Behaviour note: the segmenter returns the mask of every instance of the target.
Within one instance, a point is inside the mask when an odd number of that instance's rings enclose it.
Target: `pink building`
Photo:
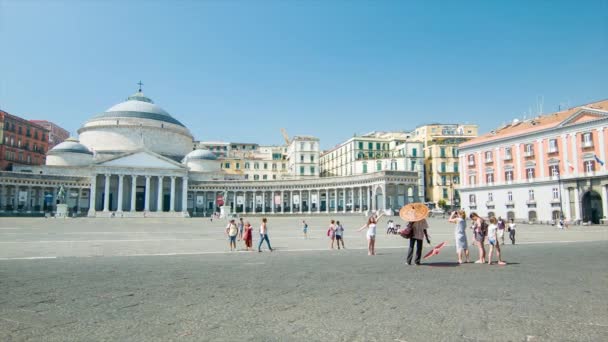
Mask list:
[[[523,121],[516,120],[489,133],[459,145],[462,184],[461,193],[463,208],[488,216],[492,215],[532,221],[550,221],[563,216],[569,219],[597,223],[605,222],[608,215],[608,166],[606,162],[608,138],[608,99]]]
[[[55,146],[64,141],[69,137],[69,132],[61,127],[51,122],[44,120],[30,120],[30,122],[37,124],[46,128],[49,132],[49,149],[51,149]]]

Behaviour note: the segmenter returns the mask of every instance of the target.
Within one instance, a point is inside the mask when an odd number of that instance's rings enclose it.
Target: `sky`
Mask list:
[[[282,144],[281,127],[291,135],[313,135],[320,138],[322,148],[329,148],[355,135],[375,131],[407,131],[427,123],[477,123],[482,134],[516,118],[536,116],[542,107],[544,113],[608,98],[608,0],[598,1],[310,1],[237,0],[215,1],[62,1],[0,0],[0,109],[28,119],[48,119],[75,133],[89,117],[100,113],[137,91],[137,82],[142,80],[144,93],[188,127],[196,139]]]

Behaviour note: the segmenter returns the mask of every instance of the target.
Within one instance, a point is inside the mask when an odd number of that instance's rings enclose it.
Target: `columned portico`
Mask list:
[[[132,175],[131,178],[131,193],[130,210],[131,212],[135,212],[136,210],[136,200],[137,184],[137,180],[138,176],[136,175]]]
[[[175,197],[176,193],[175,189],[176,183],[176,178],[175,176],[171,176],[171,185],[170,192],[171,190],[170,197],[170,211],[173,212],[175,211]]]
[[[111,175],[109,174],[105,174],[105,181],[104,194],[103,211],[108,213],[109,209],[110,187],[110,180]],[[56,196],[53,197],[56,198]]]
[[[118,197],[117,208],[117,212],[122,213],[123,209],[123,181],[124,175],[120,174],[119,176],[118,174]]]

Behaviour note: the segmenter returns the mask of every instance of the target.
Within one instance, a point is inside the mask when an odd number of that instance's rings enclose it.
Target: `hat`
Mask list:
[[[402,207],[399,212],[399,215],[404,221],[413,222],[419,221],[426,218],[428,214],[429,210],[425,204],[421,203],[410,203]]]

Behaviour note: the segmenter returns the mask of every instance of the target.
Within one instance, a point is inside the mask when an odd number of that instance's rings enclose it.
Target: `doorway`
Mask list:
[[[602,203],[602,198],[597,192],[593,190],[589,190],[583,195],[582,200],[582,214],[584,222],[590,222],[594,224],[599,224],[603,212]]]

